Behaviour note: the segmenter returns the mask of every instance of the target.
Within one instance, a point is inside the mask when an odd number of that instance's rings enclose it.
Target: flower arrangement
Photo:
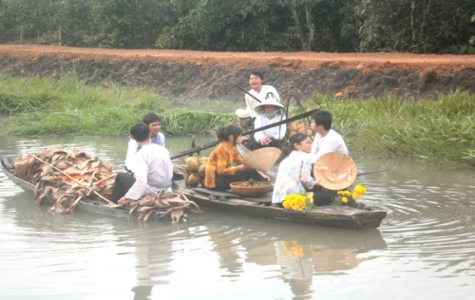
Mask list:
[[[337,196],[335,198],[335,202],[333,202],[337,205],[341,205],[354,206],[356,205],[356,200],[360,198],[363,195],[367,193],[367,188],[362,185],[359,184],[354,187],[353,191],[349,190],[342,190],[337,192]]]
[[[282,204],[285,209],[289,209],[303,211],[307,212],[313,208],[313,196],[309,194],[310,195],[295,194],[292,194],[285,196]]]

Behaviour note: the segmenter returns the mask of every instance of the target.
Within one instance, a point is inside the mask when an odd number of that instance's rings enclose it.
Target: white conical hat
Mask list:
[[[272,166],[275,164],[281,153],[280,149],[273,147],[264,147],[253,151],[246,155],[243,160],[243,164],[247,166],[263,172],[267,172],[271,170]]]
[[[269,98],[263,101],[257,105],[255,107],[255,112],[259,114],[262,108],[266,105],[271,105],[276,106],[280,108],[284,108],[284,107],[278,100],[273,97],[269,97]]]
[[[320,185],[325,188],[331,190],[340,190],[348,188],[355,180],[357,175],[357,169],[354,160],[346,154],[339,152],[333,152],[322,155],[316,162],[313,168],[315,179],[320,179]]]

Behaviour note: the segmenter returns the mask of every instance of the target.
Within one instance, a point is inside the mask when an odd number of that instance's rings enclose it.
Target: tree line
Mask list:
[[[451,54],[475,54],[475,1],[471,0],[231,0],[14,0],[0,0],[0,43],[24,43],[53,44],[66,46],[138,49],[179,49],[217,51],[289,51],[360,52],[397,52]]]

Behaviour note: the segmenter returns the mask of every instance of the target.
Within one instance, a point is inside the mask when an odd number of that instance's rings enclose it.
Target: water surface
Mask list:
[[[379,229],[357,231],[292,224],[206,210],[204,214],[194,215],[185,224],[171,225],[168,219],[143,224],[76,211],[73,215],[49,214],[46,207],[35,207],[32,195],[19,189],[0,172],[0,260],[1,272],[0,295],[2,299],[191,299],[203,299],[351,299],[356,295],[371,299],[446,298],[472,299],[475,292],[475,201],[475,173],[471,170],[433,166],[412,160],[398,159],[383,160],[352,153],[360,172],[391,169],[387,172],[359,177],[357,181],[367,187],[369,193],[360,199],[366,204],[378,205],[388,210],[388,215]],[[76,148],[87,151],[111,163],[116,170],[122,170],[126,149],[125,139],[96,137],[12,138],[0,137],[0,156],[22,156],[51,147]],[[167,146],[173,154],[189,148],[189,138],[167,138]],[[209,142],[213,138],[200,138],[197,144]]]

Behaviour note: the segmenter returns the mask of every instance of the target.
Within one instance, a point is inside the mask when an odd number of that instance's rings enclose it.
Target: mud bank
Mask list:
[[[475,56],[391,54],[385,53],[374,54],[298,53],[222,53],[186,51],[90,49],[48,46],[0,45],[0,73],[16,77],[33,75],[59,77],[70,74],[74,74],[89,84],[108,86],[115,84],[157,88],[172,99],[181,100],[206,99],[217,99],[231,101],[242,101],[244,93],[235,85],[248,89],[248,75],[251,70],[258,70],[266,76],[265,83],[275,86],[284,100],[292,95],[303,101],[316,93],[362,99],[391,95],[408,99],[436,98],[440,95],[451,93],[457,89],[475,94]]]

